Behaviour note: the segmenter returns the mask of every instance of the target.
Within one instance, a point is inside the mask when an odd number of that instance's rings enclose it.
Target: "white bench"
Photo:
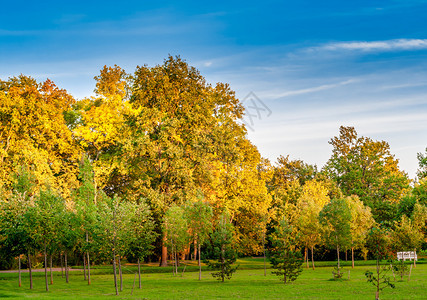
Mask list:
[[[417,260],[417,255],[415,251],[408,251],[406,252],[397,252],[397,260],[402,260],[406,261],[407,259],[412,260],[418,261]]]

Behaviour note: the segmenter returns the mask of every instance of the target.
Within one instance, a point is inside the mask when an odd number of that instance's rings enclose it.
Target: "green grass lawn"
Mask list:
[[[131,293],[134,277],[134,266],[125,266],[124,289],[118,298],[123,299],[235,299],[239,298],[254,299],[374,299],[375,287],[366,282],[364,272],[369,269],[374,270],[374,266],[360,265],[353,269],[345,267],[346,279],[350,270],[350,280],[336,281],[331,280],[331,275],[333,262],[322,262],[317,265],[327,265],[314,269],[305,269],[299,278],[293,283],[284,285],[276,276],[271,274],[271,269],[267,270],[267,276],[264,276],[262,259],[243,259],[238,261],[242,269],[238,270],[229,281],[222,283],[217,281],[210,276],[209,271],[204,271],[202,281],[198,281],[198,272],[188,272],[196,269],[195,265],[188,267],[183,275],[173,276],[170,269],[170,273],[152,273],[159,267],[149,266],[144,266],[145,271],[151,272],[143,274],[141,291],[137,287],[137,281],[132,297]],[[18,274],[14,273],[0,274],[0,298],[19,299],[25,298],[44,299],[52,298],[75,299],[98,299],[115,297],[113,278],[110,266],[102,266],[93,270],[92,283],[89,287],[83,279],[83,274],[79,271],[70,272],[70,283],[66,284],[60,273],[54,274],[54,284],[50,286],[50,291],[45,293],[44,284],[44,273],[35,273],[33,290],[29,290],[28,273],[22,275],[23,285],[20,289],[17,285]],[[427,264],[419,264],[412,271],[411,280],[407,282],[408,276],[402,283],[396,279],[396,289],[387,288],[381,294],[381,299],[427,299]]]

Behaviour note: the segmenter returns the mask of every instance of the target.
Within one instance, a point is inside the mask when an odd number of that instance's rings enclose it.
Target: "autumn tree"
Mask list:
[[[134,83],[131,90],[130,103],[132,107],[132,111],[127,117],[126,123],[131,132],[129,138],[124,140],[121,148],[124,155],[124,161],[129,167],[129,193],[138,198],[145,197],[153,212],[156,217],[156,222],[161,223],[164,215],[169,207],[174,204],[181,205],[187,200],[187,194],[196,190],[196,180],[200,187],[209,168],[205,166],[208,158],[204,153],[207,145],[206,136],[206,131],[215,124],[212,114],[215,106],[210,88],[198,71],[179,58],[168,57],[163,64],[151,68],[147,66],[138,67],[134,75]],[[166,240],[163,233],[162,265],[166,265]]]
[[[396,251],[412,251],[416,252],[417,249],[420,249],[421,243],[423,242],[424,236],[419,227],[414,224],[411,219],[410,219],[405,216],[403,216],[401,220],[395,224],[395,226],[391,236],[393,246]],[[415,259],[414,261],[414,267],[415,265]]]
[[[128,131],[125,125],[125,116],[129,114],[130,108],[128,100],[129,96],[130,76],[122,69],[116,65],[113,67],[104,66],[99,75],[95,77],[96,82],[95,97],[87,98],[81,100],[73,106],[74,119],[73,126],[73,133],[76,140],[83,149],[93,165],[95,189],[101,189],[110,196],[117,194],[123,197],[126,179],[126,167],[122,164],[119,150],[122,140],[126,138]]]
[[[9,175],[16,171],[15,166],[24,165],[31,165],[35,176],[37,186],[44,187],[50,186],[61,193],[65,197],[69,198],[68,191],[76,184],[77,162],[80,151],[74,141],[72,133],[67,126],[64,116],[70,110],[74,101],[73,97],[64,90],[59,88],[49,79],[41,83],[30,77],[22,75],[10,78],[6,81],[0,81],[0,185],[4,184],[7,189],[11,189],[12,182]]]
[[[302,193],[302,188],[305,183],[306,182],[314,178],[317,172],[317,167],[305,163],[301,160],[291,160],[288,155],[287,157],[281,156],[277,160],[277,164],[273,168],[271,179],[267,181],[268,188],[272,195],[272,204],[270,209],[273,218],[277,219],[277,224],[283,217],[283,216],[291,211],[297,211],[295,206]],[[286,217],[291,223],[294,217],[287,215]]]
[[[238,221],[246,217],[253,223],[268,205],[269,200],[264,180],[260,178],[257,168],[260,161],[260,155],[256,148],[247,140],[245,127],[237,122],[243,115],[243,107],[228,86],[220,83],[214,86],[208,84],[198,70],[190,66],[179,57],[168,57],[163,64],[152,67],[139,66],[134,74],[130,100],[131,110],[126,117],[126,124],[129,129],[129,137],[123,140],[120,150],[123,155],[123,163],[128,166],[128,175],[123,185],[127,188],[127,195],[138,198],[145,196],[159,225],[167,209],[174,204],[181,205],[192,198],[200,191],[213,207],[227,207],[236,226],[243,236],[254,233],[250,223]],[[166,265],[166,240],[163,233],[162,265]],[[214,213],[217,217],[222,211],[214,209]],[[260,246],[251,244],[255,249]]]
[[[312,268],[314,269],[314,256],[313,258],[314,247],[321,241],[322,235],[322,226],[319,220],[319,215],[325,205],[327,205],[330,201],[327,188],[325,187],[323,183],[315,180],[311,180],[306,182],[303,188],[301,196],[297,199],[298,218],[296,222],[295,222],[300,233],[300,242],[305,246],[305,258],[307,261],[307,268],[308,266],[308,247],[311,251]]]
[[[352,268],[354,268],[354,249],[359,249],[364,247],[365,241],[370,228],[371,228],[374,223],[370,208],[365,206],[361,200],[356,196],[352,196],[347,198],[351,215],[350,230],[350,234],[351,238],[350,243],[352,258]]]
[[[424,237],[422,242],[427,243],[427,206],[419,203],[415,203],[414,209],[411,218],[412,223],[416,230],[420,231],[423,235]]]
[[[374,218],[377,222],[388,221],[390,226],[396,214],[397,204],[405,193],[409,187],[409,180],[406,174],[399,169],[398,160],[391,154],[389,144],[384,141],[375,141],[367,137],[358,137],[356,130],[352,127],[340,127],[340,135],[334,138],[329,142],[333,147],[333,152],[331,157],[323,169],[331,178],[337,182],[339,187],[346,196],[357,195],[364,204],[371,207]]]

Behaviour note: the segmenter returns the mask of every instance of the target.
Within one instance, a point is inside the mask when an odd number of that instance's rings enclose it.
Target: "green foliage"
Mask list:
[[[187,220],[184,215],[184,211],[180,206],[172,205],[166,212],[164,219],[163,227],[163,231],[166,237],[166,243],[169,249],[175,253],[182,252],[188,244],[189,239],[188,228],[188,224]]]
[[[410,195],[406,195],[408,196],[403,197],[401,201],[399,202],[398,207],[398,211],[397,218],[399,218],[399,219],[403,216],[409,217],[411,216],[414,209],[415,204],[417,200],[416,201],[416,197]]]
[[[296,248],[299,236],[293,226],[290,225],[286,219],[282,219],[280,223],[275,227],[275,231],[271,237],[272,247],[270,251],[270,256],[269,258],[273,268],[278,271],[271,272],[277,276],[281,276],[280,280],[283,280],[284,283],[295,281],[302,271],[302,265],[303,261],[301,251]]]
[[[352,127],[345,127],[341,126],[339,137],[335,137],[329,142],[333,147],[333,154],[327,163],[324,168],[324,172],[337,182],[343,192],[346,196],[357,195],[367,205],[371,207],[374,218],[376,222],[381,222],[388,221],[390,226],[395,219],[396,211],[396,205],[409,187],[409,180],[406,174],[399,169],[398,165],[398,161],[390,152],[390,147],[388,143],[384,141],[375,141],[367,137],[358,137],[356,130]]]
[[[417,154],[418,161],[419,165],[419,168],[417,172],[417,175],[420,180],[426,178],[427,176],[427,147],[425,151],[426,154],[420,153]]]
[[[371,228],[368,234],[366,242],[366,246],[375,259],[379,260],[386,259],[390,258],[390,248],[391,244],[390,231],[386,228],[377,224]]]
[[[198,244],[203,245],[205,241],[209,236],[212,231],[212,221],[213,213],[212,209],[209,204],[201,199],[197,201],[187,203],[184,208],[184,212],[185,216],[188,221],[189,228],[191,232],[193,238]]]
[[[349,204],[349,198],[339,198],[337,199],[332,199],[322,210],[319,215],[320,222],[323,226],[323,236],[329,248],[333,249],[335,248],[337,252],[337,263],[336,274],[334,274],[334,278],[341,278],[340,256],[339,255],[340,249],[348,249],[351,245],[351,223],[352,217]]]
[[[351,213],[347,198],[341,198],[337,199],[332,199],[322,210],[319,215],[320,222],[324,225],[324,237],[328,245],[332,248],[337,248],[343,249],[349,246],[351,237],[350,232]]]
[[[343,278],[344,274],[344,267],[338,264],[335,267],[334,265],[334,270],[332,272],[334,280],[338,280]]]
[[[397,263],[392,266],[394,271],[401,277],[401,281],[403,281],[403,277],[406,275],[408,275],[409,268],[408,266],[403,259],[402,259],[397,262]]]
[[[209,268],[218,272],[211,273],[213,277],[224,282],[225,279],[231,279],[233,273],[237,270],[238,266],[233,268],[232,266],[236,260],[237,256],[236,252],[232,245],[233,241],[233,235],[234,229],[232,225],[229,221],[229,217],[227,213],[223,213],[220,217],[215,229],[211,236],[211,243],[212,251],[211,255],[216,261],[211,260],[207,261]]]
[[[377,265],[377,269],[376,267],[377,272],[375,273],[371,271],[366,271],[365,274],[366,278],[367,276],[367,281],[376,287],[376,294],[375,299],[379,299],[379,292],[388,287],[395,288],[395,284],[391,283],[391,278],[387,273],[390,269],[389,263],[384,265]]]
[[[33,212],[34,210],[35,176],[28,168],[22,166],[18,168],[18,172],[13,174],[14,182],[13,181],[14,191],[8,197],[2,196],[0,199],[0,248],[9,255],[6,256],[15,256],[34,251],[37,247],[33,230],[34,224]]]
[[[136,206],[135,214],[131,216],[130,226],[131,230],[129,237],[129,245],[127,250],[127,254],[142,260],[153,253],[154,246],[154,242],[158,235],[154,230],[155,228],[155,224],[151,215],[151,210],[145,202],[141,200]]]
[[[381,260],[386,259],[391,257],[390,252],[390,244],[391,242],[389,234],[388,229],[381,227],[372,227],[368,234],[367,241],[367,246],[376,259],[376,273],[370,271],[366,271],[365,274],[368,282],[373,284],[376,288],[376,294],[375,299],[379,299],[379,294],[384,288],[389,287],[394,288],[395,286],[391,282],[391,277],[387,273],[392,269],[390,266],[390,261],[381,266]]]
[[[425,178],[416,183],[414,187],[411,191],[412,196],[422,205],[423,205],[427,206],[427,178]]]

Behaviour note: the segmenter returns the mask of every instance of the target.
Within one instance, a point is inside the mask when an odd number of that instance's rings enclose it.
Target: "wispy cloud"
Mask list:
[[[355,51],[378,52],[390,51],[413,50],[427,49],[427,39],[392,39],[394,40],[376,41],[361,41],[339,42],[330,43],[317,47],[310,48],[310,50],[315,50],[338,51],[342,50]]]
[[[356,82],[358,80],[352,79],[332,84],[327,84],[303,89],[293,90],[267,95],[269,94],[264,94],[263,97],[268,98],[272,98],[274,99],[286,97],[299,95],[317,92],[331,89]]]

